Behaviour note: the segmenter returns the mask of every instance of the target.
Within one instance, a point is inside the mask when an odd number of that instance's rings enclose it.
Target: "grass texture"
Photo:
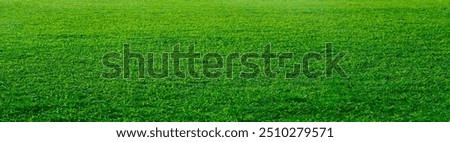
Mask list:
[[[128,1],[110,0],[0,0],[0,121],[284,121],[450,121],[450,0],[230,0],[132,0]],[[253,79],[234,78],[230,79],[223,77],[212,79],[203,77],[199,79],[190,78],[182,79],[173,76],[163,79],[137,79],[135,73],[131,79],[106,79],[100,77],[102,73],[112,71],[101,64],[103,55],[110,52],[122,52],[122,44],[130,43],[134,52],[170,52],[172,46],[179,43],[184,51],[194,42],[199,53],[215,52],[225,54],[236,52],[261,52],[266,44],[271,44],[273,52],[292,52],[299,55],[309,52],[323,53],[325,42],[332,42],[334,52],[347,52],[346,58],[339,64],[347,71],[348,79],[337,76],[331,78],[321,77],[313,79],[302,76],[294,79],[268,78],[263,75]],[[135,60],[131,69],[136,70]],[[301,62],[299,56],[295,56],[297,62]]]

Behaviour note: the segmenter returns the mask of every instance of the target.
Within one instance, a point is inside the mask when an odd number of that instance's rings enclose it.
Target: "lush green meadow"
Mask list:
[[[445,121],[450,122],[450,0],[234,0],[87,0],[0,0],[0,121]],[[325,42],[332,42],[335,52],[347,52],[346,58],[339,63],[349,76],[345,78],[339,76],[311,78],[300,76],[294,79],[268,78],[263,74],[253,79],[239,78],[240,67],[235,69],[234,78],[178,78],[172,75],[164,79],[155,79],[148,77],[141,79],[136,78],[136,61],[132,62],[132,78],[104,79],[100,74],[112,71],[101,63],[103,55],[112,52],[122,52],[123,43],[130,43],[132,52],[171,52],[173,45],[179,43],[183,51],[187,51],[187,46],[195,43],[196,51],[201,53],[216,52],[222,54],[237,52],[262,52],[265,45],[271,44],[273,52],[294,52],[297,63],[302,61],[300,56],[308,52],[324,53]],[[318,64],[313,68],[320,69],[322,65]]]

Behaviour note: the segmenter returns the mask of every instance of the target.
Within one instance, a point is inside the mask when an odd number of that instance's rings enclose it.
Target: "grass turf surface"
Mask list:
[[[233,0],[229,1],[211,0],[172,0],[168,1],[138,0],[130,2],[110,0],[65,0],[59,1],[1,0],[0,8],[0,121],[446,121],[450,121],[450,20],[450,0],[421,1],[417,0],[279,0]],[[102,72],[111,71],[100,63],[102,56],[109,52],[121,52],[123,43],[130,43],[134,52],[171,51],[171,45],[179,43],[184,47],[196,42],[197,51],[202,53],[213,52],[225,53],[237,52],[261,52],[265,44],[271,43],[274,51],[301,54],[311,51],[322,52],[325,42],[333,42],[334,51],[348,53],[345,59],[340,63],[350,78],[341,77],[309,79],[304,76],[289,80],[280,78],[270,79],[263,75],[255,79],[227,78],[211,79],[179,79],[172,76],[165,79],[105,79],[100,77]]]

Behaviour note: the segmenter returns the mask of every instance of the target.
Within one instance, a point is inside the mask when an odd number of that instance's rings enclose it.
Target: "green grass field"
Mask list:
[[[116,0],[63,0],[59,1],[45,0],[0,0],[0,121],[439,121],[450,122],[450,0],[444,0],[217,0],[134,0],[127,2]],[[123,43],[131,44],[133,52],[171,52],[173,45],[179,43],[184,51],[194,42],[198,53],[216,52],[223,54],[234,52],[261,52],[266,44],[271,44],[273,52],[292,52],[299,56],[309,52],[323,53],[325,42],[332,42],[334,51],[348,53],[341,63],[349,78],[335,76],[331,78],[321,77],[311,79],[303,76],[294,79],[268,78],[262,74],[254,79],[235,78],[231,79],[223,77],[212,79],[203,77],[199,79],[190,78],[184,79],[173,76],[163,79],[138,79],[134,73],[131,79],[106,79],[101,77],[101,73],[112,71],[101,63],[103,55],[110,52],[122,52]],[[136,60],[131,67],[136,72]],[[302,62],[298,56],[294,62]],[[238,76],[239,70],[233,75]]]

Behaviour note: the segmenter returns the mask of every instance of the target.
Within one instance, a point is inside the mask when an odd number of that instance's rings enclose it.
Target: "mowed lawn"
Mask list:
[[[0,0],[0,121],[439,121],[450,122],[450,0],[225,0],[132,0],[128,1],[110,0],[38,0]],[[148,77],[139,80],[136,75],[136,61],[132,61],[132,79],[106,79],[101,77],[101,73],[114,71],[102,64],[102,56],[111,52],[122,52],[122,44],[129,43],[133,52],[154,52],[160,57],[159,53],[172,51],[172,46],[179,43],[185,52],[188,46],[195,43],[196,51],[201,53],[216,52],[224,55],[233,52],[262,52],[265,45],[271,44],[274,52],[295,52],[295,62],[302,63],[301,56],[308,52],[324,53],[325,42],[332,42],[335,53],[346,52],[345,59],[339,62],[349,78],[343,78],[335,74],[331,77],[308,78],[303,75],[293,79],[269,78],[262,74],[254,79],[239,78],[240,67],[235,68],[234,78],[178,78],[171,73],[170,77],[163,79],[155,79]],[[322,61],[314,61],[314,69],[321,69]],[[123,65],[121,60],[115,60],[119,64]]]

